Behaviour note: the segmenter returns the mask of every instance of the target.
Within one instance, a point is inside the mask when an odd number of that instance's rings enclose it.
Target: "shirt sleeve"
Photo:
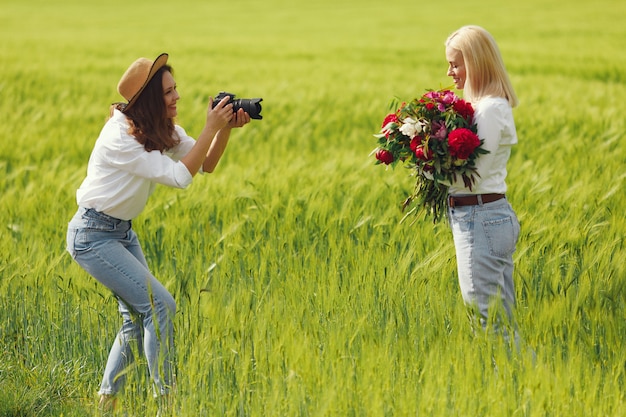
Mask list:
[[[492,165],[499,147],[503,129],[506,122],[503,114],[500,110],[498,106],[488,105],[483,107],[479,106],[475,113],[474,120],[477,125],[477,133],[479,138],[484,141],[482,147],[490,153],[480,155],[476,160],[476,169],[477,175],[475,179],[475,186],[478,186],[489,170]]]
[[[175,128],[179,138],[180,138],[180,143],[174,148],[164,153],[170,156],[173,160],[178,161],[188,154],[195,144],[196,140],[187,134],[185,130],[180,126],[176,124]],[[198,173],[203,174],[204,172],[201,165]]]
[[[178,188],[186,188],[192,181],[193,177],[184,164],[178,160],[173,159],[170,155],[161,153],[158,151],[147,152],[142,145],[129,135],[123,135],[117,140],[106,143],[103,149],[104,156],[108,163],[115,168],[128,172],[133,175],[158,183],[168,186]]]

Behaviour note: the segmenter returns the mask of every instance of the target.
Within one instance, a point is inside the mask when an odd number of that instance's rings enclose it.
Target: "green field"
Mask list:
[[[133,222],[153,272],[173,292],[179,306],[176,321],[178,380],[175,407],[179,416],[626,416],[626,218],[626,162],[624,100],[626,93],[626,2],[612,0],[439,2],[360,0],[246,0],[109,2],[0,0],[0,191],[0,417],[96,416],[97,390],[109,348],[120,323],[114,298],[75,264],[64,250],[66,225],[76,209],[74,194],[85,174],[90,151],[113,101],[119,100],[115,87],[123,71],[137,57],[169,52],[180,94],[179,121],[193,137],[202,129],[209,97],[224,89],[243,97],[264,97],[263,117],[235,133],[215,174],[198,177],[186,191],[158,187],[143,214]],[[427,217],[401,223],[400,203],[414,184],[405,169],[384,170],[369,153],[392,98],[411,99],[428,89],[449,85],[443,43],[448,34],[463,24],[482,24],[497,38],[521,104],[515,111],[519,140],[509,165],[509,197],[523,227],[516,255],[517,317],[525,347],[513,353],[498,339],[472,333],[458,288],[452,236],[445,224],[434,225]],[[156,414],[143,367],[134,368],[121,401],[121,415],[143,416]]]

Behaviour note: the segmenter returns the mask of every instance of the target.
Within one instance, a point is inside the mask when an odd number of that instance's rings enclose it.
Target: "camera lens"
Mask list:
[[[260,102],[262,101],[262,98],[255,98],[253,99],[238,99],[233,101],[233,111],[237,112],[239,108],[243,109],[252,119],[256,119],[258,120],[262,119],[262,115],[260,114],[262,109]]]
[[[215,98],[213,102],[213,108],[225,97],[229,97],[229,103],[233,103],[233,112],[237,112],[240,108],[244,110],[253,119],[262,119],[262,115],[260,114],[262,109],[260,102],[264,99],[260,98],[246,99],[236,99],[234,94],[222,91]]]

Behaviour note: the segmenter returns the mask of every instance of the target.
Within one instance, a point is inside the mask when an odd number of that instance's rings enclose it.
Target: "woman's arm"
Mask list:
[[[212,173],[216,167],[224,152],[228,142],[232,128],[242,127],[244,125],[250,122],[250,117],[243,109],[239,109],[237,113],[235,113],[229,124],[218,131],[207,153],[202,166],[203,172]]]
[[[233,118],[232,104],[227,104],[230,97],[225,97],[213,108],[213,98],[210,99],[205,126],[200,134],[191,150],[180,160],[186,167],[193,177],[203,164],[215,139],[222,128],[226,127]],[[219,145],[223,154],[226,142],[223,146]]]

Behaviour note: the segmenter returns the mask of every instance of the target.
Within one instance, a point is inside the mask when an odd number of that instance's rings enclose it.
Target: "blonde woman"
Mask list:
[[[175,300],[149,269],[137,236],[132,227],[132,220],[142,212],[156,184],[179,188],[186,188],[198,172],[213,172],[226,147],[232,128],[242,127],[250,121],[250,116],[241,109],[234,113],[227,96],[213,107],[213,99],[209,100],[205,126],[196,140],[187,135],[183,128],[175,124],[179,95],[167,54],[161,54],[153,61],[142,57],[132,63],[118,83],[118,92],[128,101],[114,105],[111,116],[102,129],[90,157],[85,178],[76,194],[79,209],[68,225],[67,249],[80,266],[115,295],[123,322],[110,351],[99,392],[101,407],[108,409],[114,408],[116,396],[124,385],[125,369],[134,359],[131,344],[135,342],[146,359],[156,393],[159,398],[167,398],[174,384],[173,365],[173,318],[176,308]]]
[[[452,33],[445,42],[445,54],[449,65],[447,75],[452,78],[456,88],[463,91],[464,99],[471,102],[475,110],[474,120],[477,124],[479,138],[485,141],[483,147],[490,152],[480,156],[476,162],[478,176],[475,185],[469,190],[462,181],[452,184],[449,190],[449,220],[454,239],[460,288],[465,303],[475,309],[478,320],[483,328],[491,326],[509,337],[508,324],[512,324],[515,295],[513,276],[513,257],[520,230],[518,219],[505,194],[509,191],[506,184],[507,166],[512,146],[518,142],[512,110],[518,101],[508,76],[498,47],[493,37],[483,28],[476,26],[464,26]]]

